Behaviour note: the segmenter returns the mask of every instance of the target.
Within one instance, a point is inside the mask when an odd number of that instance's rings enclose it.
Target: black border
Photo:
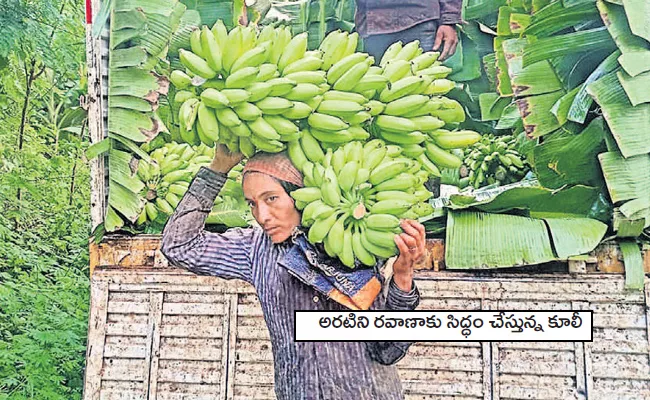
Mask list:
[[[427,313],[464,312],[468,313],[477,312],[485,313],[512,312],[572,312],[589,313],[591,316],[591,336],[590,340],[506,340],[495,341],[475,340],[420,340],[412,343],[451,342],[464,342],[487,343],[512,343],[521,342],[526,343],[531,342],[535,343],[542,342],[573,343],[588,343],[593,342],[594,324],[594,310],[544,310],[539,309],[531,310],[514,310],[510,309],[488,310],[459,310],[454,310],[294,310],[294,330],[293,328],[294,343],[315,342],[387,342],[387,340],[375,340],[371,339],[363,340],[296,340],[296,332],[297,334],[296,321],[298,312],[334,313],[338,312],[342,314],[352,312],[369,312],[380,313],[392,312],[415,313]],[[396,339],[395,342],[406,341]]]

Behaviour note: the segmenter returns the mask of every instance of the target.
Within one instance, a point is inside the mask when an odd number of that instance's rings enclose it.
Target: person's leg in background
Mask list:
[[[405,44],[414,40],[420,40],[420,45],[425,52],[432,50],[438,25],[437,21],[431,21],[424,22],[402,31],[384,34],[371,35],[364,39],[364,52],[374,56],[377,64],[384,53],[389,46],[395,42],[400,41]]]

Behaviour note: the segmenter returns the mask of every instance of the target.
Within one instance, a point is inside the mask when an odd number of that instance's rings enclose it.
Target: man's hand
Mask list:
[[[215,154],[209,168],[216,172],[220,172],[226,174],[236,165],[243,159],[243,155],[240,153],[233,153],[229,151],[227,147],[223,144],[218,144],[215,150]]]
[[[404,233],[395,236],[395,241],[400,253],[393,265],[393,278],[398,287],[403,291],[408,292],[412,290],[412,282],[414,265],[423,262],[426,255],[425,227],[417,221],[411,220],[404,220],[400,223]]]
[[[439,60],[444,60],[451,56],[455,53],[458,42],[458,35],[454,26],[450,25],[440,25],[437,30],[437,31],[433,47],[433,50],[436,51],[440,48],[440,46],[444,41],[443,49],[439,58]]]

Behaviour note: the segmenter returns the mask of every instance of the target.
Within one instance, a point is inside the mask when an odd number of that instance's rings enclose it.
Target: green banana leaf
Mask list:
[[[118,215],[114,208],[109,205],[107,208],[106,213],[104,219],[104,228],[106,232],[114,232],[120,229],[124,226],[124,222],[122,218]]]
[[[139,97],[131,96],[124,96],[121,95],[117,96],[109,96],[109,107],[115,107],[137,111],[144,112],[153,112],[157,106],[157,102],[153,103]]]
[[[499,94],[504,97],[513,95],[513,90],[508,72],[508,65],[503,47],[503,43],[508,39],[501,37],[496,37],[494,40],[494,45],[496,64],[495,62],[496,78],[496,84]]]
[[[186,6],[188,10],[196,11],[198,15],[200,15],[202,25],[207,25],[210,27],[219,19],[223,20],[225,25],[230,29],[234,26],[233,21],[233,1],[223,0],[182,0],[181,2]]]
[[[574,101],[576,96],[580,90],[582,86],[576,86],[576,87],[558,99],[550,109],[551,113],[555,116],[557,120],[560,125],[564,125],[568,120],[568,116],[569,110]]]
[[[135,222],[145,206],[146,200],[141,196],[133,192],[116,181],[110,178],[109,182],[108,205],[110,206],[120,213],[123,217],[132,222]],[[106,231],[109,231],[108,226]]]
[[[510,79],[512,89],[515,96],[526,96],[554,92],[563,88],[561,82],[557,77],[548,61],[543,61],[536,63],[524,68],[522,61],[522,56],[526,43],[526,39],[510,39],[503,42],[503,48],[507,62],[508,72]]]
[[[534,165],[535,173],[540,183],[546,188],[557,189],[566,185],[583,184],[589,186],[603,186],[603,178],[597,158],[598,153],[606,151],[604,140],[606,134],[603,118],[595,118],[579,135],[560,135],[556,133],[547,136],[542,144],[535,146],[534,151]]]
[[[617,74],[619,81],[633,106],[636,106],[640,104],[650,102],[650,71],[644,72],[634,77],[631,76],[624,71],[618,71]]]
[[[492,121],[499,120],[501,117],[505,108],[512,103],[510,98],[501,97],[496,93],[479,93],[479,105],[481,113],[481,121]]]
[[[168,17],[172,14],[176,1],[177,0],[113,0],[113,11],[116,12],[130,11],[136,9],[142,10],[145,14],[159,14]]]
[[[628,23],[627,17],[622,6],[617,5],[598,0],[597,5],[603,20],[611,36],[622,53],[618,61],[628,74],[635,76],[643,72],[650,70],[650,44],[640,37],[633,34]]]
[[[599,105],[620,150],[625,157],[630,157],[650,152],[650,107],[650,103],[640,104],[634,107],[627,96],[615,73],[610,73],[588,86],[587,91]]]
[[[226,197],[222,203],[214,206],[206,219],[206,224],[215,225],[223,225],[227,227],[244,227],[249,226],[249,221],[246,216],[246,210],[242,208],[241,204],[236,201],[232,198]]]
[[[516,103],[512,102],[507,106],[505,107],[497,124],[496,123],[495,129],[511,129],[520,124],[522,120],[518,107]]]
[[[110,149],[108,158],[109,162],[110,179],[118,183],[125,188],[136,194],[140,193],[145,186],[135,173],[137,168],[137,160],[129,153],[114,149]]]
[[[557,1],[551,3],[539,11],[533,14],[531,23],[524,31],[524,35],[532,35],[540,38],[547,37],[571,27],[578,23],[599,18],[598,11],[593,1],[575,5],[563,7],[561,2]]]
[[[644,264],[639,247],[636,241],[628,240],[624,241],[620,241],[619,244],[623,258],[625,269],[625,288],[630,289],[643,290],[644,286],[644,277],[645,279]]]
[[[536,138],[552,132],[559,128],[560,124],[555,116],[551,112],[551,108],[565,93],[562,89],[554,92],[517,99],[516,103],[518,107],[524,123],[524,129],[529,137]]]
[[[157,135],[159,131],[159,127],[155,122],[151,115],[136,111],[120,108],[110,108],[109,113],[108,128],[110,132],[118,134],[136,142],[145,142],[150,140]]]
[[[634,34],[641,37],[650,42],[650,26],[647,21],[650,21],[650,3],[645,0],[623,0],[623,4],[627,17],[631,31]]]
[[[459,36],[459,43],[455,55],[442,63],[454,71],[449,75],[448,79],[458,82],[465,82],[480,78],[482,73],[481,62],[480,56],[474,41],[470,40],[467,35],[461,32]],[[460,63],[454,63],[454,60],[460,58]]]
[[[530,39],[523,52],[523,68],[543,60],[548,60],[565,54],[595,51],[603,51],[607,49],[614,51],[616,46],[606,28],[602,27],[584,31],[582,31],[535,40]]]
[[[473,20],[479,19],[490,15],[498,11],[500,7],[507,5],[507,0],[479,0],[477,1],[469,1],[466,7],[463,7],[463,19],[468,21]]]
[[[597,246],[607,229],[606,225],[598,221],[585,218],[559,218],[535,219],[521,216],[464,211],[450,211],[448,215],[445,255],[446,264],[449,269],[482,269],[510,267],[542,263],[590,252]]]

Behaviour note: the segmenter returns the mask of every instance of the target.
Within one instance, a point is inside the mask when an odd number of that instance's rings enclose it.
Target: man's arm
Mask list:
[[[433,50],[437,51],[440,47],[440,45],[444,43],[439,59],[444,60],[451,56],[455,53],[458,42],[458,35],[456,31],[455,25],[461,23],[461,16],[462,0],[439,0],[441,14],[435,40],[434,43]]]

